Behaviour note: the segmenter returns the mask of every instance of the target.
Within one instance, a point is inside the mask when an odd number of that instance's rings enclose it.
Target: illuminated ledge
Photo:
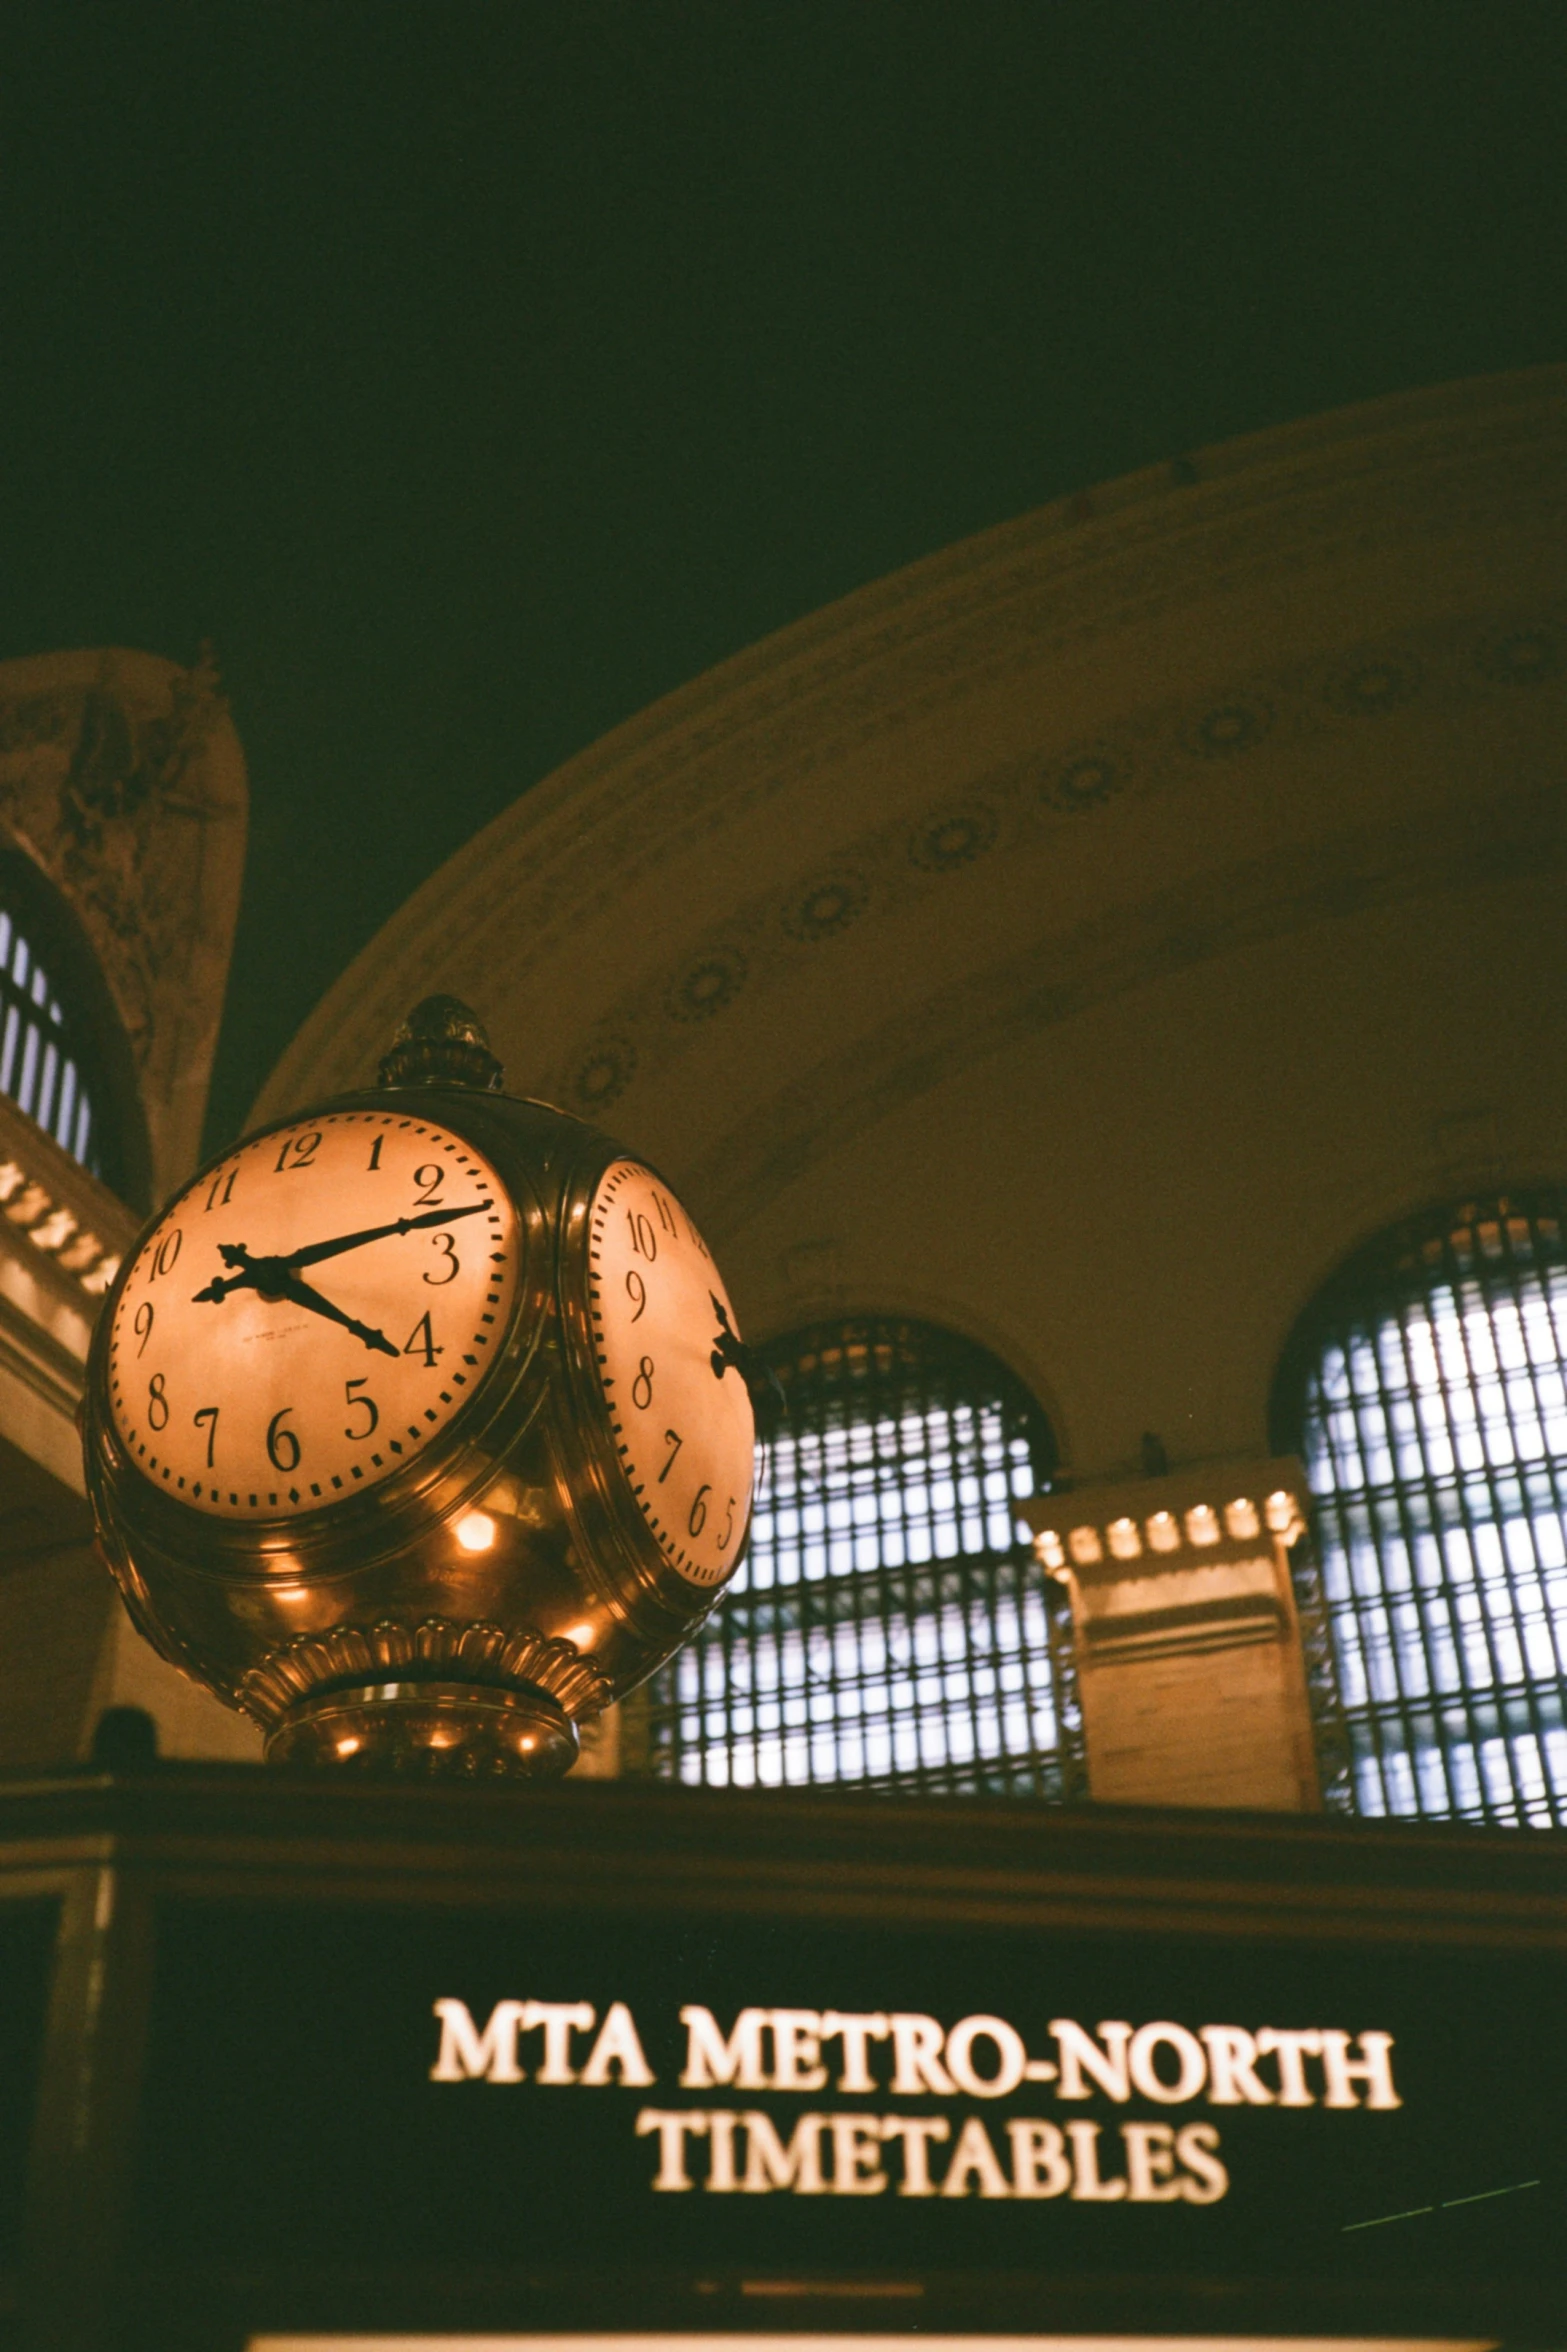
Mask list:
[[[1245,1458],[1153,1478],[1108,1483],[1022,1504],[1041,1568],[1070,1589],[1082,1662],[1107,1664],[1292,1637],[1294,1621],[1286,1554],[1305,1528],[1309,1494],[1298,1460]]]
[[[84,1169],[12,1102],[0,1095],[0,1219],[28,1244],[27,1262],[46,1273],[91,1314],[112,1283],[124,1253],[140,1222],[138,1215]]]
[[[246,2352],[691,2352],[694,2345],[702,2352],[909,2352],[910,2334],[820,2334],[720,2334],[420,2335],[268,2335],[251,2337]],[[1495,2352],[1495,2339],[1326,2338],[1098,2336],[1022,2336],[921,2334],[915,2339],[921,2352]]]
[[[1247,1456],[1153,1478],[1097,1485],[1064,1495],[1037,1497],[1020,1508],[1033,1532],[1035,1555],[1048,1574],[1125,1575],[1127,1563],[1143,1561],[1145,1571],[1232,1559],[1273,1541],[1289,1547],[1304,1530],[1310,1495],[1300,1463],[1291,1456],[1267,1461]]]

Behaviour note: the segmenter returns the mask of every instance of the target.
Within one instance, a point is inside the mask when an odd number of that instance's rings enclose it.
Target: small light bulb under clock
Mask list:
[[[459,1546],[465,1551],[477,1554],[493,1548],[497,1530],[495,1518],[482,1511],[470,1511],[457,1520],[454,1531]]]

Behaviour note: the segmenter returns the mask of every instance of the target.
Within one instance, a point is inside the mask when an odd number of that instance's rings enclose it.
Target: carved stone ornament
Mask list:
[[[161,1198],[195,1161],[239,902],[248,806],[245,766],[209,650],[190,669],[139,651],[87,650],[0,662],[0,844],[22,852],[55,887],[79,923],[103,977],[121,1032],[123,1049],[147,1131],[139,1188]]]

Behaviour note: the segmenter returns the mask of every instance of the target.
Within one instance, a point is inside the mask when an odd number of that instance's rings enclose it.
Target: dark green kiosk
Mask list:
[[[234,2352],[258,2334],[795,2333],[1396,2337],[1559,2345],[1567,2309],[1567,1877],[1560,1836],[1240,1816],[704,1793],[600,1783],[549,1790],[410,1787],[154,1762],[9,1783],[0,1792],[0,2235],[10,2342],[62,2352]]]

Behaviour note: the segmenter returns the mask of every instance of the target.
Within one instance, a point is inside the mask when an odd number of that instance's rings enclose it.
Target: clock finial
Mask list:
[[[434,994],[418,1003],[397,1031],[391,1049],[379,1064],[378,1085],[385,1088],[419,1085],[462,1085],[485,1091],[499,1091],[504,1067],[490,1049],[487,1029],[470,1007],[453,995]]]

